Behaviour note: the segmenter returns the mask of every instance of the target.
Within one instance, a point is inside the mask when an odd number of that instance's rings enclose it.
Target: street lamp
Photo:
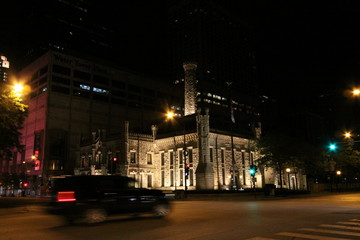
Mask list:
[[[13,85],[13,92],[16,96],[21,97],[24,89],[24,86],[22,84],[18,83],[17,83]]]
[[[184,178],[184,187],[185,193],[187,190],[187,183],[188,175],[190,172],[190,164],[187,164],[187,159],[188,153],[186,145],[185,125],[185,124],[183,120],[182,124],[183,130],[183,171],[183,176],[180,176]],[[168,111],[166,114],[166,119],[169,120],[170,120],[174,119],[176,115],[172,111]],[[177,156],[176,149],[176,139],[174,135],[174,143],[175,147],[174,152],[175,150],[175,167],[176,165],[176,154]],[[176,166],[175,168],[175,180],[176,178]],[[176,187],[176,182],[175,184],[175,189]]]
[[[166,118],[169,120],[173,119],[175,115],[174,112],[170,112],[170,111],[166,113]]]
[[[352,135],[351,136],[351,132],[345,132],[344,135],[345,139],[350,139]]]
[[[288,173],[288,181],[289,191],[290,189],[290,175],[291,169],[290,168],[286,168],[286,172]]]
[[[355,96],[360,96],[360,89],[353,89],[352,93],[354,97]]]

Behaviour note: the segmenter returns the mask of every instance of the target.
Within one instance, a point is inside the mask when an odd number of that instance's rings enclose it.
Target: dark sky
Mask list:
[[[316,96],[330,90],[349,87],[359,81],[359,73],[360,53],[359,44],[360,8],[356,6],[355,1],[350,4],[345,1],[258,1],[255,10],[255,26],[257,37],[256,43],[259,75],[262,90],[270,92],[279,98],[294,98],[301,99]]]
[[[357,1],[322,1],[246,0],[242,1],[228,0],[218,0],[218,2],[226,7],[235,14],[250,21],[254,27],[258,74],[261,93],[272,96],[280,100],[289,99],[301,101],[317,96],[330,89],[347,88],[359,81],[360,47],[359,49],[360,39],[359,35],[360,27],[360,8],[356,6]],[[136,59],[143,64],[152,60],[151,56],[155,56],[161,47],[156,45],[164,29],[159,27],[158,21],[164,16],[159,14],[157,10],[164,7],[164,0],[134,0],[132,1],[120,1],[110,5],[113,11],[107,17],[118,19],[123,22],[123,36],[118,36],[123,40],[124,49],[128,49],[127,44],[137,43],[132,51],[136,53],[143,53],[145,57]],[[2,22],[10,22],[11,18],[15,18],[25,10],[17,10],[21,1],[14,1],[12,10],[8,11],[8,19],[3,18]],[[8,47],[4,45],[0,47],[0,52],[4,52],[3,48]],[[0,38],[4,36],[5,32],[1,32]],[[21,37],[20,33],[13,38]]]

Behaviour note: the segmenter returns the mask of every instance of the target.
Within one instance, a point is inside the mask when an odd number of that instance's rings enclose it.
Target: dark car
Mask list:
[[[82,220],[89,224],[102,222],[106,220],[107,216],[122,214],[136,215],[146,213],[151,213],[158,217],[163,217],[170,213],[170,203],[163,192],[159,190],[154,190],[139,188],[135,188],[135,180],[131,178],[120,176],[91,175],[87,176],[71,176],[52,179],[50,188],[51,198],[49,205],[48,212],[52,214],[57,214],[65,217],[70,223],[78,220]]]

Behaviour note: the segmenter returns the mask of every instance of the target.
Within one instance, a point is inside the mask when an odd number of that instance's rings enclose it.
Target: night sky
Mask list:
[[[255,23],[257,36],[256,43],[259,75],[262,91],[268,92],[281,99],[304,99],[334,91],[350,87],[359,81],[359,72],[360,54],[359,47],[359,16],[360,9],[354,4],[348,4],[343,1],[309,1],[267,1],[256,5]]]
[[[255,40],[254,44],[257,58],[257,64],[260,93],[268,95],[282,101],[292,101],[303,102],[330,91],[342,90],[356,85],[360,76],[359,66],[360,60],[359,38],[360,8],[356,6],[356,1],[349,2],[343,1],[240,1],[228,0],[218,2],[230,11],[254,25]],[[164,3],[170,1],[152,0],[135,0],[131,1],[120,1],[111,5],[111,12],[105,17],[116,20],[116,27],[122,29],[122,35],[117,37],[122,41],[124,50],[136,57],[129,60],[140,65],[144,65],[156,62],[156,57],[159,51],[163,51],[161,47],[164,28],[159,27],[162,20],[165,16],[158,12],[165,7]],[[15,18],[24,11],[19,8],[21,1],[12,1],[11,5],[2,21],[11,25]],[[6,53],[9,47],[15,48],[0,40],[0,52]],[[19,38],[22,34],[13,29],[14,38]],[[2,38],[10,33],[1,31]],[[106,12],[105,4],[101,9]],[[12,39],[7,35],[5,39]]]

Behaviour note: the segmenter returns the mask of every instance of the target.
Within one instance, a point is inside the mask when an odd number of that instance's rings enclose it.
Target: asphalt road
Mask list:
[[[188,239],[256,239],[260,240],[271,239],[360,239],[360,192],[351,194],[330,194],[297,198],[237,199],[236,198],[223,200],[196,199],[173,202],[172,213],[165,219],[156,219],[149,216],[138,218],[122,217],[110,219],[104,223],[94,226],[76,225],[72,226],[68,225],[59,217],[46,214],[41,204],[27,204],[13,208],[0,208],[0,239],[4,240],[11,239],[50,239],[54,240],[79,239],[118,239],[122,240],[132,239],[136,240],[147,239],[179,240]]]

